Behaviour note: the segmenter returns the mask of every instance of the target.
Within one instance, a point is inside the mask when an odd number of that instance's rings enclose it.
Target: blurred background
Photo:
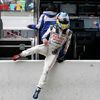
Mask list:
[[[48,5],[46,4],[51,3],[55,3],[58,8],[58,12],[63,11],[67,12],[69,14],[71,23],[71,28],[73,32],[72,40],[68,52],[66,56],[66,59],[73,60],[99,60],[100,58],[100,0],[55,0],[0,0],[0,11],[1,17],[0,24],[0,59],[3,60],[9,59],[13,56],[12,55],[16,54],[25,49],[38,44],[38,31],[32,30],[27,28],[27,26],[28,24],[37,23],[40,15],[46,9]],[[33,55],[26,58],[27,59],[39,59],[38,56],[39,55]]]

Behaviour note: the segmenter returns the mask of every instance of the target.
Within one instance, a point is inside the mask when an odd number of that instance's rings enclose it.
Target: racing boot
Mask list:
[[[17,60],[21,58],[20,54],[16,54],[18,55],[14,55],[12,58],[12,60],[16,61]]]
[[[39,94],[41,90],[40,86],[39,88],[38,86],[33,95],[34,100],[35,99],[37,99]]]

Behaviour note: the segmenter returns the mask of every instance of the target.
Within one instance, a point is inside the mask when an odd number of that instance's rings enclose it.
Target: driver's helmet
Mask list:
[[[57,15],[57,19],[56,23],[58,24],[59,28],[63,29],[61,30],[68,29],[70,27],[70,23],[68,14],[66,12],[62,12]]]

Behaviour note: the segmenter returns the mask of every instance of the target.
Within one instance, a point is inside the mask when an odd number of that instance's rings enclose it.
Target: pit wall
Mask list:
[[[84,61],[78,60],[70,60],[68,61],[64,61],[64,62],[59,64],[59,63],[56,64],[49,73],[47,82],[40,93],[39,98],[38,100],[100,100],[100,61],[90,61],[82,60]],[[36,60],[28,60],[16,61],[16,62],[9,60],[1,60],[0,63],[0,100],[33,100],[32,96],[35,89],[38,81],[42,72],[43,65],[44,61]]]

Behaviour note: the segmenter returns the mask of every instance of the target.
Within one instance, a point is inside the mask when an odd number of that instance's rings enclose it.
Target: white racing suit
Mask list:
[[[50,36],[48,42],[49,40],[49,44],[47,45],[43,44],[35,46],[32,47],[26,50],[22,51],[20,55],[23,57],[36,53],[37,53],[41,54],[45,56],[45,60],[42,74],[39,81],[37,86],[41,88],[42,88],[42,87],[46,81],[46,79],[48,72],[54,65],[58,56],[58,54],[60,50],[60,49],[65,42],[66,42],[65,50],[66,52],[69,46],[72,34],[71,30],[69,29],[66,30],[65,34],[62,34],[62,32],[59,28],[58,31],[58,33],[56,33],[56,27],[53,27],[51,30],[51,26],[43,36],[43,39],[47,37],[49,34]],[[54,53],[52,52],[57,51]]]

